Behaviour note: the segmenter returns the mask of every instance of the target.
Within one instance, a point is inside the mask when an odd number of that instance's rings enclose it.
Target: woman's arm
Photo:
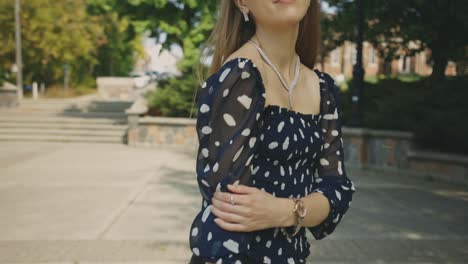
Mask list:
[[[202,206],[192,222],[190,230],[190,248],[195,255],[214,262],[220,260],[224,263],[229,257],[229,261],[235,261],[243,251],[247,251],[251,233],[235,232],[221,229],[216,223],[215,218],[216,209],[212,201],[215,192],[220,191],[228,192],[227,184],[238,183],[251,186],[252,180],[252,162],[258,143],[257,137],[259,132],[265,99],[258,70],[253,62],[245,58],[236,58],[228,61],[214,74],[207,78],[200,90],[198,101],[198,114],[196,126],[199,144],[196,162],[197,183],[202,197]]]
[[[303,201],[307,209],[307,213],[304,218],[303,227],[310,227],[317,226],[325,220],[329,214],[331,209],[330,210],[329,202],[327,197],[321,193],[317,192],[314,192],[301,198]],[[287,198],[283,198],[277,197],[278,201],[272,202],[277,205],[274,207],[279,211],[275,214],[282,216],[276,219],[270,219],[273,220],[272,226],[283,227],[287,227],[295,225],[296,221],[296,216],[292,212],[294,205],[292,199]]]
[[[323,134],[323,143],[318,162],[315,167],[317,175],[314,175],[314,188],[312,192],[302,198],[307,209],[307,213],[304,220],[304,224],[317,240],[322,239],[333,232],[350,206],[353,194],[356,190],[353,182],[347,176],[344,161],[343,139],[341,125],[341,110],[339,104],[339,90],[333,78],[326,73],[321,72],[321,78],[325,79],[326,92],[323,99],[326,103],[323,110],[324,114],[321,120],[321,127]],[[288,206],[278,207],[278,209],[284,212],[285,217],[278,224],[281,226],[290,226],[295,224],[295,216],[292,214],[293,202],[286,199]]]
[[[225,192],[215,192],[213,200],[213,206],[212,211],[219,219],[217,223],[227,230],[244,232],[248,231],[259,230],[272,227],[286,227],[294,225],[296,220],[295,215],[292,211],[294,204],[291,198],[275,197],[270,194],[252,187],[240,185],[234,187],[228,186],[228,189],[244,197],[250,197],[250,201],[242,200],[242,204],[248,204],[247,208],[251,211],[250,218],[245,217],[244,221],[239,221],[243,215],[243,211],[234,209],[228,202],[230,194]],[[308,212],[304,218],[303,227],[309,227],[317,226],[326,219],[330,212],[330,208],[328,198],[320,192],[314,192],[301,198],[304,202]],[[239,201],[241,196],[235,196]]]

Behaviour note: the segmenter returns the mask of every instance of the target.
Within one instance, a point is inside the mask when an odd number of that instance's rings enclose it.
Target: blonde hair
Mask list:
[[[243,15],[232,0],[219,0],[219,4],[217,12],[218,17],[214,27],[210,35],[206,41],[202,46],[201,59],[198,64],[196,72],[199,86],[201,86],[206,77],[218,71],[226,58],[231,54],[237,50],[251,38],[255,33],[255,22],[252,18],[248,22],[244,22]],[[316,63],[320,40],[321,31],[320,26],[320,10],[318,0],[312,0],[306,14],[300,23],[298,36],[296,44],[296,53],[300,56],[301,62],[309,68],[313,70]],[[205,49],[213,49],[213,61],[206,74],[204,74],[204,64],[209,53],[204,54]]]

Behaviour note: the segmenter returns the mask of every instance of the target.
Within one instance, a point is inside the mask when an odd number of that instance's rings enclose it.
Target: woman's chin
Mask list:
[[[294,16],[284,16],[280,18],[282,19],[277,19],[274,21],[272,21],[272,23],[275,27],[282,28],[287,28],[293,26],[295,26],[301,21],[302,17]]]
[[[299,8],[292,7],[290,8],[281,8],[281,10],[276,10],[272,13],[275,14],[271,16],[271,19],[273,19],[277,21],[277,23],[281,23],[281,22],[290,24],[294,24],[300,22],[306,14],[307,12],[306,10]]]

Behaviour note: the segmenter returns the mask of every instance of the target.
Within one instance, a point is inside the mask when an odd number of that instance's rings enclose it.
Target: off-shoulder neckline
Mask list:
[[[319,80],[320,100],[320,111],[318,114],[306,113],[289,109],[289,108],[279,105],[275,104],[271,104],[265,105],[264,103],[264,111],[271,109],[275,110],[278,112],[283,112],[299,116],[305,118],[313,118],[311,119],[317,118],[323,114],[323,97],[324,97],[322,84],[320,74],[322,73],[316,68],[312,70],[316,73]],[[222,64],[221,68],[222,68],[229,64],[234,62],[238,62],[241,60],[251,63],[253,67],[257,77],[259,79],[261,88],[263,93],[265,93],[265,86],[263,77],[261,73],[257,67],[254,61],[248,57],[240,56],[241,57],[236,57],[226,61]]]

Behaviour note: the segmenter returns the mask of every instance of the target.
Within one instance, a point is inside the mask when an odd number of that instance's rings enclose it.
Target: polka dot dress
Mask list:
[[[200,90],[198,101],[197,133],[199,140],[199,146],[196,166],[197,180],[202,199],[201,209],[193,221],[190,230],[190,247],[194,256],[207,262],[242,264],[246,256],[260,263],[286,264],[297,263],[304,263],[310,252],[310,245],[306,238],[306,230],[309,230],[315,239],[320,240],[333,232],[350,206],[355,187],[353,182],[347,177],[344,162],[343,142],[342,138],[338,88],[331,76],[326,73],[314,70],[320,80],[320,89],[321,101],[319,114],[306,114],[277,105],[265,105],[265,88],[261,74],[251,59],[242,57],[230,60],[223,64],[217,72],[207,78]],[[224,230],[213,221],[216,217],[211,211],[211,199],[216,189],[228,193],[227,184],[237,183],[259,188],[277,197],[302,197],[314,192],[320,192],[328,198],[331,210],[326,219],[319,225],[312,227],[302,227],[299,233],[291,238],[284,235],[278,227],[248,232],[239,232]]]

